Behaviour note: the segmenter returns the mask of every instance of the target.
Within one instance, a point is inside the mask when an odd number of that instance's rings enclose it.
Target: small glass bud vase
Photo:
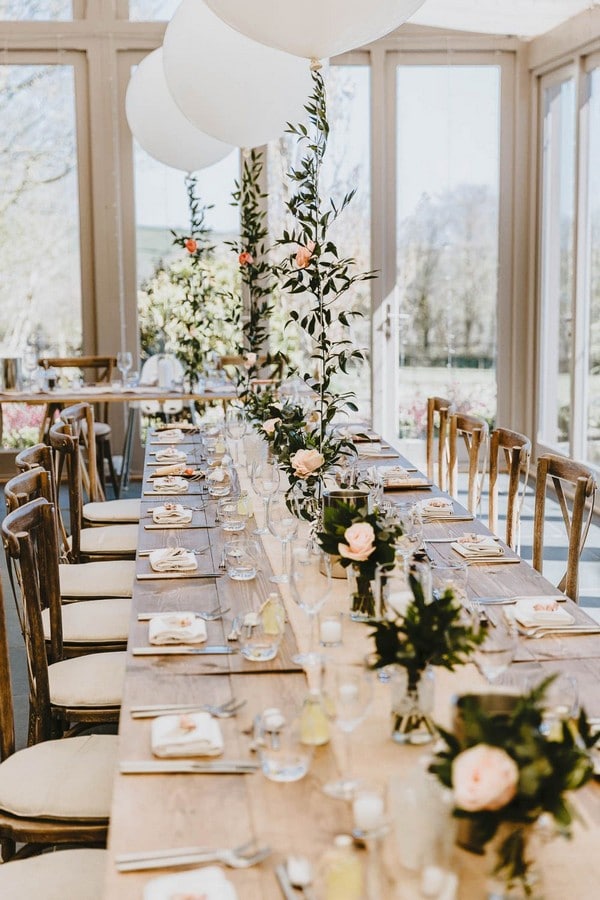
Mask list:
[[[403,666],[396,666],[392,668],[390,681],[392,713],[392,740],[397,743],[419,745],[429,742],[437,735],[432,720],[434,694],[434,670],[429,666],[422,672],[416,685],[410,685],[408,672]]]
[[[352,564],[346,568],[346,572],[351,592],[351,599],[350,618],[354,621],[363,622],[375,617],[376,609],[376,604],[373,583],[367,575],[364,575],[359,565]]]

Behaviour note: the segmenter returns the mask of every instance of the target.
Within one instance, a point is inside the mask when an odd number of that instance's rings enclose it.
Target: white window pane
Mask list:
[[[0,20],[68,20],[73,18],[72,0],[0,0]]]
[[[182,0],[130,0],[129,5],[129,19],[140,21],[170,20]]]

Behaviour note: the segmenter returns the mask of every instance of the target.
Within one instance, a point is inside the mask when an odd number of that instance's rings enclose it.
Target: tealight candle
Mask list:
[[[339,616],[330,616],[332,617],[323,618],[320,623],[320,641],[322,645],[330,647],[339,646],[342,642],[342,624]]]
[[[385,599],[386,605],[396,613],[401,616],[404,616],[408,607],[413,600],[413,593],[409,590],[393,590],[388,593]]]
[[[353,800],[353,813],[355,828],[362,832],[372,832],[380,828],[383,823],[384,813],[384,802],[382,796],[378,793],[374,791],[364,791],[358,793]]]

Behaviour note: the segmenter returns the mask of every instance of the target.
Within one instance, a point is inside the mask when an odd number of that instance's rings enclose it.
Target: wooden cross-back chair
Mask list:
[[[427,475],[429,480],[433,482],[437,480],[438,486],[443,490],[448,490],[449,468],[449,415],[455,410],[451,401],[441,397],[434,396],[427,399],[427,424],[426,443]],[[437,433],[437,454],[436,453],[436,431]],[[435,464],[437,456],[437,470]]]
[[[25,844],[18,855],[25,856],[43,845],[77,844],[103,844],[106,839],[114,773],[117,758],[118,740],[114,735],[96,735],[44,742],[17,751],[4,601],[0,584],[0,844],[3,862],[15,856],[16,844]],[[0,866],[0,897],[34,897],[42,887],[47,890],[51,879],[57,879],[56,865],[26,860]],[[93,866],[90,876],[101,884],[97,852],[88,857]],[[37,891],[29,892],[27,888],[33,878],[38,878]],[[44,721],[50,721],[50,713],[48,708],[40,712]],[[58,866],[69,865],[69,859],[64,859]],[[81,857],[70,857],[71,865]]]
[[[568,551],[566,571],[557,586],[561,590],[575,602],[579,600],[579,563],[592,520],[594,501],[597,485],[594,473],[587,466],[564,457],[551,454],[543,454],[537,461],[533,546],[533,565],[539,572],[543,572],[543,556],[547,483],[549,478],[554,486],[562,515],[568,540]]]
[[[127,642],[131,604],[129,598],[100,598],[63,604],[61,595],[60,611],[55,611],[56,616],[60,612],[63,638],[63,656],[68,657],[101,651],[124,650]],[[38,466],[20,473],[9,480],[5,487],[5,494],[8,511],[10,512],[41,496],[53,504],[53,494],[50,473]],[[49,600],[53,596],[41,591],[42,623],[46,645],[50,645],[52,621]],[[20,614],[19,586],[15,583],[15,571],[9,559],[8,570],[17,610]],[[21,628],[24,633],[23,616],[19,614]],[[59,564],[59,582],[61,569]]]
[[[76,561],[69,544],[65,527],[58,503],[58,492],[54,475],[54,456],[51,447],[45,444],[39,444],[23,450],[17,455],[15,462],[20,471],[35,470],[41,468],[48,472],[52,489],[51,493],[44,496],[55,504],[62,562],[59,567],[62,600],[76,601],[95,598],[131,598],[133,583],[135,576],[135,562],[119,559],[110,562],[102,560],[82,563]],[[131,501],[108,501],[108,503],[127,504]],[[95,507],[102,507],[102,504],[89,504]],[[28,499],[34,499],[35,494]]]
[[[56,454],[56,484],[60,483],[64,470],[67,476],[69,497],[70,527],[69,551],[72,561],[78,563],[100,558],[134,559],[138,540],[138,524],[116,524],[90,528],[83,528],[83,508],[80,443],[78,429],[74,422],[67,423],[60,421],[52,426],[49,434],[50,446]]]
[[[450,416],[449,441],[449,491],[452,496],[457,497],[458,489],[458,470],[459,438],[463,439],[468,455],[468,477],[467,500],[466,505],[470,512],[476,514],[479,507],[487,467],[489,442],[489,428],[486,421],[478,416],[453,412]]]
[[[2,523],[2,534],[8,563],[13,569],[12,583],[16,586],[17,602],[26,651],[29,681],[29,743],[35,743],[61,735],[73,726],[118,722],[126,657],[124,652],[102,653],[66,658],[64,650],[57,539],[53,504],[41,497],[28,502],[9,513]],[[48,608],[49,633],[44,631],[43,611]]]
[[[531,442],[526,436],[503,427],[498,427],[493,430],[490,440],[489,486],[489,528],[496,534],[498,530],[498,485],[499,465],[503,457],[508,475],[505,542],[513,550],[518,551],[520,544],[520,518],[528,480],[531,455]]]

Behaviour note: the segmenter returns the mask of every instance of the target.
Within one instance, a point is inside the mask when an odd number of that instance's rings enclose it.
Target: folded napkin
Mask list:
[[[162,443],[175,443],[180,442],[185,438],[182,429],[172,428],[171,429],[156,433],[157,440]]]
[[[220,466],[217,466],[209,472],[207,477],[209,481],[225,485],[231,481],[230,476],[226,469]]]
[[[223,870],[215,866],[211,866],[159,877],[151,880],[144,886],[143,900],[201,900],[237,900],[237,893],[233,885],[225,876]]]
[[[179,715],[160,716],[153,720],[151,734],[151,747],[153,755],[163,757],[216,756],[223,753],[223,739],[218,722],[207,711],[189,714]]]
[[[423,513],[430,517],[440,516],[441,517],[446,517],[452,515],[454,511],[453,502],[442,497],[436,497],[421,501],[421,508]]]
[[[149,644],[156,645],[179,643],[199,643],[207,640],[206,623],[192,612],[182,612],[180,613],[167,613],[153,617],[149,623]]]
[[[575,620],[573,616],[552,597],[529,597],[519,599],[515,605],[514,612],[515,617],[523,626],[547,625],[552,626],[556,625],[560,626],[573,624]]]
[[[372,442],[363,444],[358,448],[358,452],[360,457],[376,457],[382,454],[382,449],[380,441],[374,441]]]
[[[156,468],[153,476],[156,477],[171,475],[182,475],[186,469],[186,463],[174,463],[167,465],[163,465]]]
[[[155,456],[156,462],[162,463],[185,462],[187,459],[187,453],[178,450],[174,447],[169,447],[164,450],[157,451]]]
[[[178,571],[188,572],[197,570],[197,561],[195,555],[184,548],[179,547],[177,548],[164,548],[151,551],[149,555],[149,560],[151,568],[155,571],[159,572]]]
[[[465,557],[476,557],[481,556],[485,557],[496,556],[502,556],[504,552],[503,548],[491,537],[484,535],[479,535],[474,534],[461,537],[451,545],[454,550]]]
[[[177,476],[169,475],[170,476],[161,477],[154,479],[153,483],[155,492],[165,494],[174,494],[185,493],[188,491],[189,485],[185,479]]]
[[[155,433],[170,431],[177,429],[183,431],[188,431],[195,432],[199,429],[193,423],[185,421],[180,422],[171,422],[167,424],[159,425],[155,427]]]
[[[187,524],[191,523],[193,515],[192,510],[185,509],[181,504],[165,503],[164,505],[157,507],[152,510],[152,519],[155,524]]]

